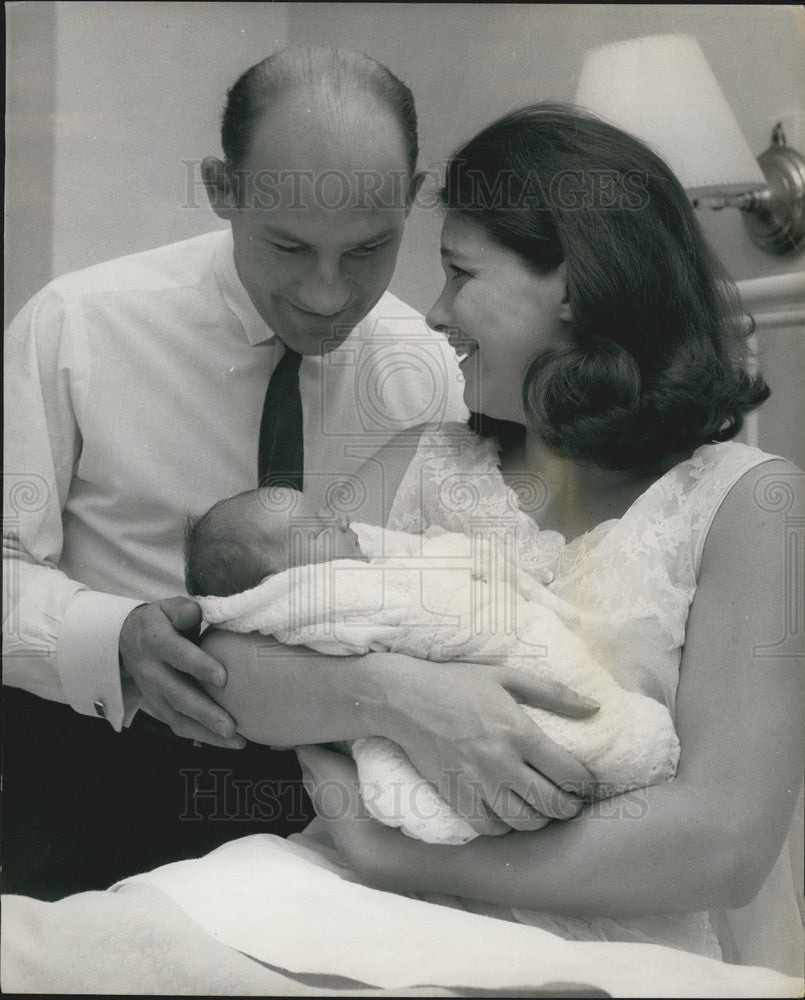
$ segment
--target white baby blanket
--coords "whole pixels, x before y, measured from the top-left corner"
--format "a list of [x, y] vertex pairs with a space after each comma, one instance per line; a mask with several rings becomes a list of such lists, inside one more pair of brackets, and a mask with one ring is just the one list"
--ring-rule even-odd
[[[518, 572], [502, 541], [431, 530], [421, 537], [365, 525], [353, 525], [368, 561], [342, 560], [293, 568], [262, 581], [257, 587], [230, 597], [198, 597], [206, 622], [237, 632], [259, 631], [289, 644], [302, 644], [328, 654], [345, 655], [382, 650], [400, 652], [431, 660], [469, 660], [533, 670], [601, 703], [600, 711], [586, 720], [570, 719], [523, 704], [524, 711], [552, 738], [589, 766], [607, 796], [670, 779], [675, 773], [679, 755], [678, 741], [668, 709], [648, 696], [622, 689], [565, 623], [574, 621], [574, 610], [525, 573]], [[352, 748], [369, 810], [380, 820], [422, 840], [434, 843], [464, 843], [477, 835], [417, 773], [403, 751], [389, 740], [378, 737], [356, 741]]]

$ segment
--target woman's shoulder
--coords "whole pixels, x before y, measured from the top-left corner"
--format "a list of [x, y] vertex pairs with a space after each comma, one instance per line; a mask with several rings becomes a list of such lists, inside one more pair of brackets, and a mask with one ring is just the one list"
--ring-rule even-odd
[[686, 500], [694, 539], [694, 565], [699, 567], [706, 542], [712, 537], [711, 549], [721, 538], [726, 544], [751, 545], [771, 516], [787, 516], [802, 505], [805, 498], [805, 474], [787, 459], [738, 442], [726, 442], [698, 448], [681, 477], [687, 480]]
[[[574, 560], [582, 559], [587, 549], [599, 554], [605, 551], [621, 565], [632, 563], [637, 567], [649, 556], [665, 565], [664, 575], [687, 590], [695, 588], [701, 567], [704, 549], [716, 520], [719, 526], [719, 536], [745, 548], [765, 507], [784, 502], [782, 494], [789, 498], [796, 492], [802, 493], [802, 475], [789, 461], [734, 441], [699, 446], [691, 455], [674, 465], [639, 498], [619, 521], [608, 523], [588, 536], [588, 541], [573, 548]], [[603, 537], [606, 541], [604, 549], [597, 547]], [[791, 479], [799, 475], [799, 486]]]
[[680, 467], [689, 464], [697, 478], [719, 476], [740, 476], [743, 472], [760, 465], [774, 461], [787, 462], [781, 456], [766, 452], [755, 446], [732, 440], [699, 446], [687, 462], [680, 463]]
[[763, 452], [758, 449], [737, 445], [742, 451], [729, 456], [732, 460], [719, 470], [715, 517], [722, 519], [729, 512], [732, 520], [742, 521], [765, 520], [765, 515], [780, 514], [789, 517], [800, 511], [805, 499], [805, 473], [792, 462], [784, 457]]
[[728, 441], [699, 446], [689, 457], [673, 466], [655, 485], [657, 496], [670, 500], [677, 509], [686, 509], [692, 515], [711, 516], [742, 477], [757, 469], [773, 469], [778, 466], [794, 468], [786, 460], [755, 447], [738, 442]]

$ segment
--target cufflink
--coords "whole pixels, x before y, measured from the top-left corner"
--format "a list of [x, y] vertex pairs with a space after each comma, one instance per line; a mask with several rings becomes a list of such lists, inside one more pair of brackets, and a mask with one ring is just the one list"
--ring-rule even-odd
[[102, 700], [96, 700], [94, 703], [94, 708], [97, 715], [101, 718], [105, 719], [107, 718], [105, 706]]

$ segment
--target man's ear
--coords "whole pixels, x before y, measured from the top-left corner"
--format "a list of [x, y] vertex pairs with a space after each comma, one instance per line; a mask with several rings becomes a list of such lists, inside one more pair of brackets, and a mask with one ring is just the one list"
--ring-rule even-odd
[[427, 176], [425, 171], [419, 171], [412, 176], [409, 182], [406, 194], [406, 204], [405, 211], [406, 217], [409, 214], [418, 193]]
[[236, 189], [236, 180], [223, 161], [216, 157], [209, 156], [204, 158], [201, 165], [201, 172], [207, 195], [212, 209], [219, 218], [230, 221], [238, 207], [238, 193]]

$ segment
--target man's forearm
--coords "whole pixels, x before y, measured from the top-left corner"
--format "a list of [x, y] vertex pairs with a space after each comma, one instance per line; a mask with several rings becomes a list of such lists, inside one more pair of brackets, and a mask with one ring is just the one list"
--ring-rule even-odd
[[27, 691], [40, 697], [69, 704], [78, 712], [92, 716], [103, 715], [118, 731], [134, 712], [138, 703], [136, 692], [120, 682], [117, 647], [120, 625], [132, 608], [142, 602], [88, 590], [53, 567], [36, 564], [28, 554], [4, 540], [4, 568], [9, 583], [4, 591], [4, 683]]

